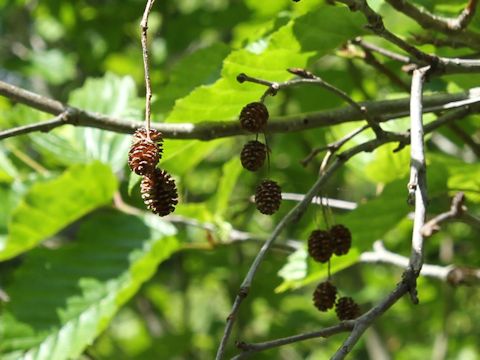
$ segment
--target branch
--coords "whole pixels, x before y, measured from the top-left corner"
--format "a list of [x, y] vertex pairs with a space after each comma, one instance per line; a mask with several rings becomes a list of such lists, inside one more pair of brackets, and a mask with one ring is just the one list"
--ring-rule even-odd
[[[480, 284], [480, 269], [476, 269], [454, 265], [442, 266], [438, 265], [424, 264], [420, 272], [420, 276], [435, 278], [439, 280], [447, 282], [454, 286], [463, 285], [476, 285]], [[405, 257], [387, 250], [381, 241], [376, 241], [373, 245], [373, 251], [369, 252], [365, 252], [360, 255], [360, 261], [367, 263], [378, 263], [391, 264], [403, 268], [407, 268], [409, 265], [409, 259]]]
[[421, 234], [425, 237], [429, 237], [440, 230], [440, 225], [444, 222], [457, 218], [460, 218], [466, 210], [466, 207], [464, 206], [465, 196], [463, 192], [458, 192], [452, 200], [451, 207], [449, 211], [440, 214], [436, 216], [425, 224], [421, 230]]
[[148, 139], [150, 136], [150, 126], [151, 104], [152, 93], [151, 90], [151, 84], [149, 70], [148, 47], [148, 39], [147, 35], [148, 29], [148, 18], [154, 2], [156, 0], [147, 0], [147, 2], [142, 19], [140, 24], [141, 30], [141, 40], [144, 69], [146, 92], [145, 122], [146, 133]]
[[336, 95], [345, 101], [361, 115], [365, 118], [369, 125], [378, 137], [384, 136], [384, 132], [379, 125], [377, 119], [370, 115], [366, 108], [355, 101], [347, 94], [345, 92], [325, 81], [319, 77], [304, 69], [296, 68], [289, 68], [288, 71], [293, 74], [300, 76], [300, 78], [290, 80], [280, 83], [272, 82], [265, 80], [252, 77], [243, 73], [238, 75], [236, 79], [240, 82], [244, 82], [247, 81], [267, 86], [269, 88], [265, 94], [275, 95], [279, 90], [303, 84], [308, 84], [317, 85]]
[[409, 17], [415, 20], [418, 24], [424, 28], [433, 29], [444, 33], [459, 40], [460, 41], [473, 48], [480, 48], [480, 34], [468, 30], [464, 30], [473, 17], [479, 0], [470, 0], [468, 4], [457, 18], [447, 18], [433, 14], [424, 8], [419, 8], [405, 0], [387, 0], [388, 3], [397, 10], [403, 13]]
[[[69, 115], [63, 124], [58, 123], [56, 127], [68, 124], [76, 126], [89, 127], [130, 134], [143, 125], [141, 121], [129, 121], [79, 109], [48, 98], [4, 82], [0, 81], [0, 95], [31, 107], [54, 115], [58, 115], [67, 111]], [[362, 120], [362, 116], [357, 110], [350, 107], [344, 107], [317, 112], [277, 118], [268, 122], [268, 133], [286, 133]], [[218, 138], [242, 135], [247, 133], [239, 127], [238, 121], [209, 121], [198, 123], [157, 123], [152, 128], [161, 131], [165, 138], [210, 140]], [[430, 112], [450, 109], [480, 102], [480, 88], [474, 88], [467, 92], [451, 94], [438, 94], [425, 97], [424, 101], [425, 105], [424, 112]], [[366, 102], [359, 102], [360, 106], [364, 107], [371, 116], [382, 116], [382, 120], [386, 121], [406, 116], [408, 112], [408, 98], [403, 99]], [[31, 131], [43, 131], [52, 130], [53, 124], [39, 124]], [[0, 140], [9, 137], [9, 132], [15, 129], [11, 129], [4, 131], [0, 131]]]
[[[338, 199], [329, 198], [314, 196], [311, 202], [313, 204], [327, 206], [333, 208], [344, 210], [353, 210], [358, 207], [357, 203]], [[289, 193], [282, 193], [282, 200], [290, 201], [294, 201], [298, 202], [304, 199], [305, 195], [301, 194]]]
[[373, 10], [368, 4], [366, 0], [335, 0], [346, 5], [353, 11], [360, 11], [367, 20], [369, 29], [379, 36], [400, 48], [410, 55], [416, 62], [417, 67], [429, 65], [432, 67], [429, 75], [435, 75], [450, 73], [459, 73], [480, 72], [480, 60], [476, 60], [453, 58], [438, 57], [435, 55], [428, 54], [418, 49], [385, 28], [382, 17]]
[[410, 259], [408, 276], [411, 283], [409, 291], [413, 303], [418, 303], [416, 291], [416, 280], [422, 267], [424, 252], [424, 238], [421, 231], [426, 219], [427, 194], [426, 165], [424, 146], [424, 139], [423, 116], [422, 110], [423, 102], [423, 84], [428, 72], [431, 68], [428, 66], [420, 69], [414, 70], [412, 81], [411, 100], [410, 107], [411, 111], [410, 120], [411, 125], [410, 130], [410, 143], [411, 147], [410, 156], [410, 179], [408, 185], [409, 195], [408, 199], [410, 203], [415, 205], [414, 220], [412, 238], [412, 249]]
[[320, 330], [273, 340], [260, 343], [252, 343], [238, 342], [236, 346], [244, 352], [232, 358], [232, 360], [237, 360], [245, 358], [255, 353], [297, 342], [319, 337], [326, 338], [339, 333], [352, 330], [354, 321], [345, 321], [339, 324]]
[[304, 167], [307, 166], [310, 161], [319, 153], [327, 150], [331, 152], [335, 152], [339, 150], [343, 145], [368, 128], [369, 126], [365, 125], [357, 129], [338, 140], [325, 146], [315, 148], [302, 160], [300, 162]]

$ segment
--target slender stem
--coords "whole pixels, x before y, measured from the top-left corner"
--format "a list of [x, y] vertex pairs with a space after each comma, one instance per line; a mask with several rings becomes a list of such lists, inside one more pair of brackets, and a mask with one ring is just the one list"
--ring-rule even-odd
[[238, 75], [237, 79], [241, 78], [241, 83], [246, 81], [268, 86], [269, 88], [265, 94], [276, 94], [279, 90], [290, 87], [303, 84], [310, 84], [319, 86], [338, 96], [359, 112], [367, 121], [369, 125], [375, 133], [378, 138], [384, 135], [382, 130], [378, 123], [378, 119], [376, 119], [367, 111], [366, 107], [362, 106], [342, 90], [327, 82], [315, 75], [303, 69], [287, 69], [293, 73], [303, 77], [279, 83], [256, 78], [247, 75], [243, 73]]
[[150, 76], [149, 69], [148, 46], [148, 18], [154, 2], [156, 0], [147, 0], [147, 2], [142, 19], [140, 24], [141, 30], [141, 39], [143, 59], [145, 77], [146, 95], [145, 118], [145, 125], [147, 136], [147, 138], [150, 138], [150, 127], [151, 105], [151, 100], [152, 96]]
[[6, 138], [22, 135], [37, 131], [48, 132], [55, 128], [69, 123], [69, 118], [67, 112], [62, 112], [62, 113], [49, 120], [44, 121], [37, 123], [30, 124], [17, 127], [0, 132], [0, 140]]

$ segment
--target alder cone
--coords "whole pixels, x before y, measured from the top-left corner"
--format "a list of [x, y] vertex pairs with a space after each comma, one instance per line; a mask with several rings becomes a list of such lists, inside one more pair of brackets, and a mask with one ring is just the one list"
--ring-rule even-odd
[[308, 239], [308, 253], [315, 261], [323, 263], [327, 262], [331, 257], [333, 253], [333, 243], [330, 231], [322, 230], [313, 230]]
[[357, 318], [360, 314], [360, 308], [358, 304], [350, 297], [342, 297], [338, 299], [338, 300], [335, 306], [335, 310], [338, 318], [342, 321], [345, 320], [349, 320]]
[[161, 143], [163, 140], [161, 136], [161, 133], [156, 130], [150, 130], [150, 139], [148, 139], [146, 129], [142, 128], [136, 131], [133, 135], [133, 139], [129, 154], [128, 163], [131, 170], [139, 175], [146, 175], [153, 172], [161, 157], [162, 151]]
[[141, 182], [141, 192], [143, 200], [148, 209], [160, 216], [165, 216], [174, 211], [175, 207], [178, 203], [178, 196], [175, 183], [172, 177], [165, 171], [156, 168], [153, 172], [146, 176], [144, 176]]
[[313, 295], [313, 301], [316, 308], [321, 311], [326, 311], [334, 307], [337, 293], [337, 289], [333, 284], [328, 281], [319, 284], [316, 288]]
[[268, 110], [264, 104], [260, 102], [253, 102], [248, 104], [242, 109], [239, 117], [240, 123], [241, 128], [250, 132], [257, 133], [263, 130], [267, 123], [269, 116]]
[[279, 185], [274, 181], [270, 180], [264, 180], [256, 187], [255, 200], [256, 206], [259, 211], [263, 214], [270, 215], [274, 214], [279, 209], [281, 202], [281, 189]]
[[267, 152], [266, 146], [262, 143], [258, 141], [254, 140], [244, 145], [243, 149], [242, 149], [240, 157], [242, 166], [246, 169], [250, 171], [256, 171], [262, 167], [265, 161]]
[[333, 242], [333, 251], [337, 256], [347, 254], [351, 246], [352, 240], [351, 232], [348, 228], [340, 224], [338, 224], [331, 227], [330, 232]]

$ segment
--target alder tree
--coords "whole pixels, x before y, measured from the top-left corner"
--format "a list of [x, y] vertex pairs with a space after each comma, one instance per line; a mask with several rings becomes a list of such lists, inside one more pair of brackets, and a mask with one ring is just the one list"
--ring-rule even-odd
[[480, 270], [478, 240], [480, 225], [480, 17], [477, 0], [436, 1], [378, 0], [213, 0], [92, 2], [85, 0], [72, 2], [0, 1], [0, 110], [0, 358], [5, 359], [345, 359], [475, 359], [480, 356], [479, 338]]

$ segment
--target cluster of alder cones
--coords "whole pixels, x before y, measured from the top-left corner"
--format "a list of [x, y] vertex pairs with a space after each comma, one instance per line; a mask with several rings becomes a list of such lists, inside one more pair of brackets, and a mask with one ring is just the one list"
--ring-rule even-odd
[[[256, 187], [255, 198], [256, 208], [262, 213], [268, 215], [272, 215], [279, 209], [281, 202], [281, 188], [274, 180], [265, 179]], [[241, 128], [249, 132], [257, 134], [264, 131], [268, 121], [269, 115], [267, 108], [262, 102], [253, 102], [246, 105], [241, 111], [239, 118]], [[268, 154], [268, 146], [257, 140], [252, 140], [245, 144], [241, 152], [240, 157], [242, 166], [247, 170], [254, 172], [259, 170], [264, 164]]]
[[167, 172], [156, 167], [162, 155], [162, 144], [163, 140], [160, 132], [151, 128], [148, 135], [146, 128], [140, 128], [134, 132], [131, 147], [129, 153], [128, 163], [131, 170], [142, 177], [140, 188], [143, 200], [148, 209], [160, 216], [165, 216], [173, 212], [178, 202], [178, 196], [176, 186], [173, 178]]
[[[342, 224], [333, 225], [329, 230], [315, 230], [311, 232], [308, 241], [308, 253], [317, 262], [325, 263], [329, 261], [334, 254], [338, 256], [347, 254], [351, 246], [352, 238], [350, 230]], [[316, 288], [313, 295], [313, 301], [316, 308], [321, 311], [327, 311], [334, 307], [338, 318], [341, 320], [347, 320], [354, 319], [360, 315], [360, 308], [356, 302], [350, 297], [339, 297], [337, 300], [337, 288], [328, 280], [319, 284]]]

